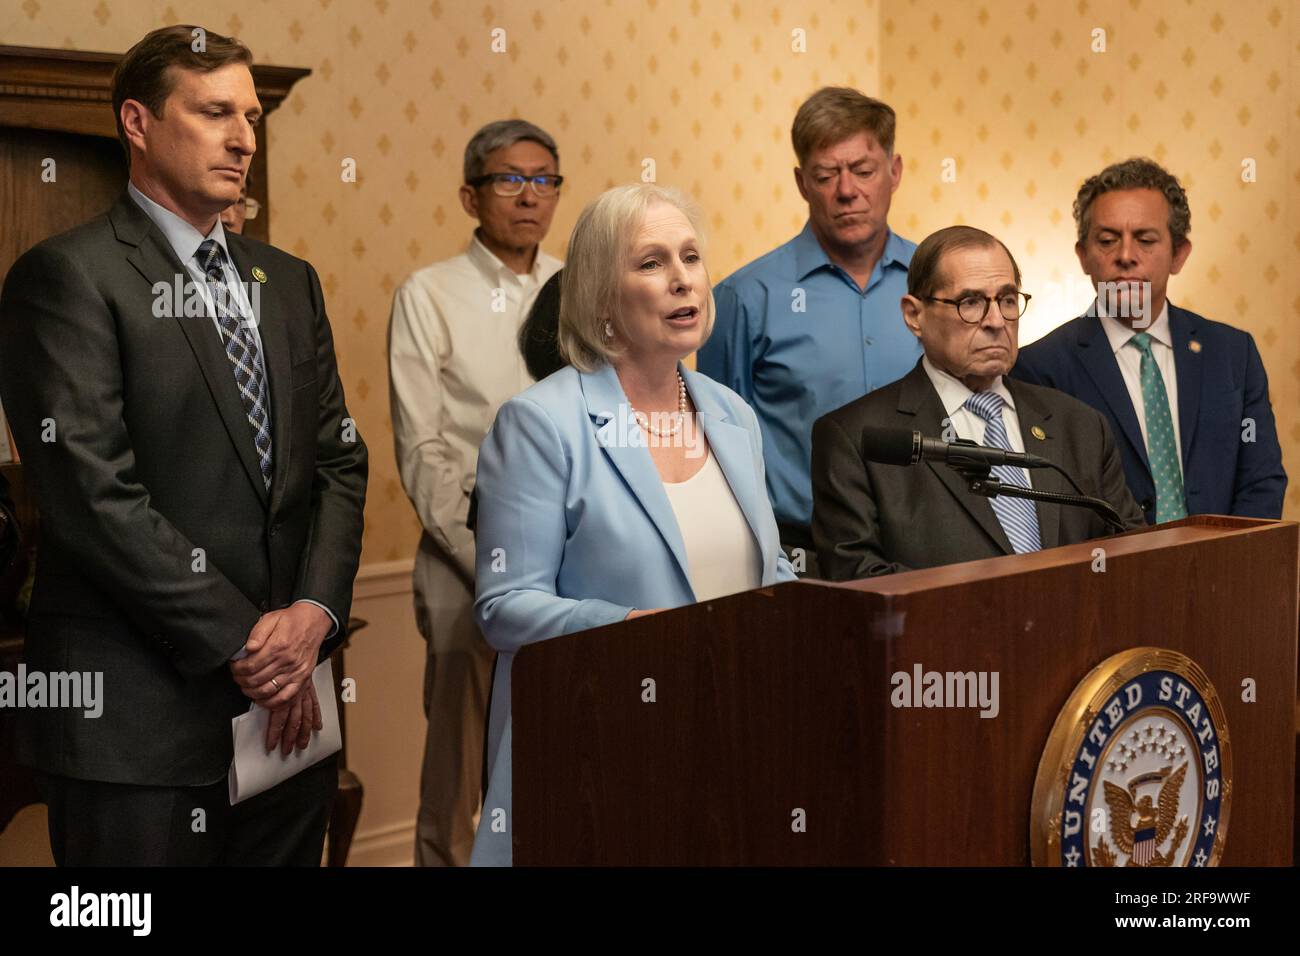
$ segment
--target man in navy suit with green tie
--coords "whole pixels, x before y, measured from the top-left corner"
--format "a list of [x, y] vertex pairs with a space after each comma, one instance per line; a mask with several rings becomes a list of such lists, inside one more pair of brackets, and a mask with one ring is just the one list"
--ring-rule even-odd
[[1149, 523], [1162, 523], [1200, 512], [1280, 519], [1287, 482], [1262, 360], [1251, 334], [1171, 305], [1165, 296], [1169, 276], [1180, 273], [1190, 254], [1190, 211], [1186, 193], [1176, 178], [1150, 159], [1134, 158], [1110, 166], [1082, 184], [1074, 204], [1079, 262], [1099, 291], [1089, 311], [1020, 351], [1013, 377], [1062, 390], [1104, 412], [1119, 443], [1127, 482]]

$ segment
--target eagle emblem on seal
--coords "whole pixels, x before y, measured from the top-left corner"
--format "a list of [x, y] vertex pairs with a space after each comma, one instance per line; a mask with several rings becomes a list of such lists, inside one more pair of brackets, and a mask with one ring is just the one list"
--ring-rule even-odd
[[[1128, 867], [1170, 867], [1190, 828], [1187, 815], [1179, 816], [1179, 795], [1188, 768], [1185, 762], [1175, 770], [1171, 766], [1135, 776], [1123, 788], [1108, 780], [1104, 781], [1104, 795], [1109, 811], [1109, 832], [1118, 850], [1129, 856]], [[1103, 835], [1093, 850], [1093, 866], [1115, 866], [1116, 855]], [[1140, 789], [1160, 783], [1157, 799], [1153, 802], [1150, 793], [1139, 794]], [[1173, 841], [1166, 855], [1158, 851], [1172, 833]]]

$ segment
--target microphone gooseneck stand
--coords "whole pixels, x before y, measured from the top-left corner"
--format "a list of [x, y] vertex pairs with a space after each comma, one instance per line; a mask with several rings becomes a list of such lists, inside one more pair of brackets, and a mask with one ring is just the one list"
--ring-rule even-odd
[[[970, 461], [954, 468], [967, 482], [968, 489], [972, 492], [991, 499], [1000, 496], [1013, 497], [1077, 507], [1085, 507], [1095, 512], [1117, 532], [1121, 533], [1127, 530], [1115, 509], [1107, 502], [1101, 499], [1080, 494], [1076, 495], [1039, 490], [1003, 482], [999, 479], [990, 477], [990, 466]], [[1078, 486], [1069, 475], [1053, 463], [1047, 464], [1059, 472], [1078, 490]]]

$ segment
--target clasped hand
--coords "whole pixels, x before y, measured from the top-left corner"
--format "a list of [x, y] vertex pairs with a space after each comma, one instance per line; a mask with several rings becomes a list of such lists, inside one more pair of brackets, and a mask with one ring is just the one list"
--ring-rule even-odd
[[245, 695], [271, 711], [266, 741], [268, 752], [279, 742], [283, 753], [287, 755], [295, 745], [303, 750], [309, 743], [312, 731], [322, 729], [320, 711], [312, 680], [321, 644], [333, 626], [332, 620], [319, 606], [300, 601], [284, 609], [265, 613], [255, 624], [245, 644], [246, 658], [229, 663], [232, 676]]

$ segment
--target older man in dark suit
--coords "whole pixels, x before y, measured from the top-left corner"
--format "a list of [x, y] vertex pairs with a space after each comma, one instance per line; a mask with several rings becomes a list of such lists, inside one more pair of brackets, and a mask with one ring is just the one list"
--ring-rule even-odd
[[[1033, 454], [1057, 463], [1078, 482], [1084, 493], [1110, 502], [1128, 527], [1141, 527], [1142, 513], [1126, 488], [1120, 458], [1102, 415], [1062, 393], [1004, 378], [1017, 356], [1017, 323], [1030, 298], [1020, 290], [1020, 272], [1007, 248], [988, 232], [957, 225], [931, 235], [918, 247], [909, 268], [908, 293], [901, 301], [904, 321], [923, 346], [924, 356], [907, 376], [819, 419], [812, 430], [813, 532], [823, 573], [830, 580], [846, 580], [1070, 544], [1109, 533], [1106, 523], [1091, 511], [1003, 496], [991, 500], [968, 491], [966, 480], [944, 464], [928, 462], [914, 468], [868, 461], [861, 434], [866, 426], [903, 429], [946, 440], [967, 439], [982, 445]], [[1031, 481], [1025, 470], [1000, 466], [993, 474], [1002, 481], [1049, 491], [1072, 493], [1064, 478], [1051, 471], [1035, 470]]]
[[257, 701], [271, 712], [267, 746], [306, 747], [319, 721], [312, 669], [343, 637], [360, 550], [367, 455], [345, 406], [319, 281], [311, 265], [276, 249], [223, 231], [218, 216], [237, 198], [256, 144], [253, 129], [262, 113], [242, 43], [183, 25], [152, 32], [126, 54], [114, 78], [114, 105], [131, 168], [128, 191], [106, 215], [36, 246], [14, 264], [0, 298], [0, 391], [37, 498], [43, 531], [26, 648], [28, 670], [103, 673], [103, 716], [61, 709], [24, 710], [18, 730], [19, 760], [35, 768], [49, 805], [52, 850], [59, 864], [317, 864], [337, 771], [330, 758], [231, 808], [225, 780], [232, 756], [231, 719]]

